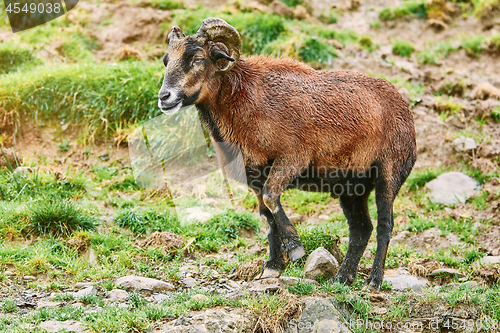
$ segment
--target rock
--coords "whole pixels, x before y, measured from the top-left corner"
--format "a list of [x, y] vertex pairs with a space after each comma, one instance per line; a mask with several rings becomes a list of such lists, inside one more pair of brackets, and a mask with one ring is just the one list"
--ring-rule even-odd
[[232, 289], [242, 289], [242, 285], [239, 283], [232, 280], [228, 280], [227, 283]]
[[385, 308], [381, 307], [376, 307], [370, 311], [370, 314], [379, 315], [383, 315], [387, 313], [389, 311]]
[[109, 301], [112, 302], [118, 302], [123, 303], [121, 302], [126, 302], [129, 296], [128, 292], [124, 290], [118, 289], [114, 289], [110, 291], [110, 296]]
[[50, 301], [40, 300], [37, 304], [37, 309], [46, 308], [53, 308], [61, 306], [62, 303], [60, 302]]
[[487, 256], [480, 259], [479, 262], [482, 265], [488, 265], [500, 263], [500, 256]]
[[477, 145], [474, 139], [469, 137], [460, 136], [460, 137], [455, 139], [453, 142], [454, 147], [456, 151], [461, 152], [469, 151], [470, 150], [477, 149]]
[[75, 299], [79, 299], [88, 296], [93, 296], [97, 294], [97, 289], [94, 287], [88, 287], [72, 294]]
[[60, 331], [68, 332], [83, 333], [84, 331], [84, 326], [79, 322], [74, 320], [58, 321], [51, 320], [49, 321], [43, 322], [39, 324], [40, 328], [49, 332], [62, 332]]
[[458, 270], [450, 268], [440, 268], [435, 270], [433, 270], [430, 274], [429, 272], [429, 276], [435, 277], [454, 276], [458, 276], [459, 278], [464, 277], [466, 276], [458, 271]]
[[333, 305], [330, 300], [318, 297], [308, 297], [303, 299], [304, 309], [299, 319], [294, 319], [290, 320], [290, 331], [294, 333], [347, 333], [351, 332], [348, 327], [348, 325], [343, 323], [342, 317], [338, 310]]
[[310, 254], [305, 264], [304, 269], [305, 275], [306, 277], [314, 280], [321, 276], [325, 278], [330, 278], [336, 275], [339, 268], [338, 262], [332, 254], [323, 247], [319, 247]]
[[461, 203], [465, 203], [467, 199], [474, 195], [479, 193], [479, 186], [476, 180], [460, 172], [449, 172], [440, 175], [435, 179], [427, 183], [426, 187], [431, 191], [430, 198], [432, 202], [447, 205], [451, 205]]
[[197, 281], [194, 278], [188, 277], [183, 279], [182, 278], [181, 282], [185, 287], [190, 288], [191, 288], [197, 285]]
[[25, 175], [33, 172], [33, 169], [30, 167], [23, 166], [19, 166], [14, 170], [14, 174], [21, 174]]
[[24, 276], [23, 279], [26, 281], [32, 281], [36, 280], [36, 277], [27, 275], [28, 276]]
[[15, 276], [16, 274], [12, 272], [7, 270], [7, 271], [4, 272], [4, 275], [7, 276]]
[[155, 292], [171, 291], [175, 291], [175, 287], [170, 283], [154, 279], [143, 277], [136, 276], [132, 275], [121, 277], [121, 278], [117, 279], [115, 285], [126, 289], [141, 290], [151, 290]]
[[193, 299], [195, 301], [202, 302], [208, 300], [209, 298], [208, 296], [201, 294], [196, 294], [192, 296], [191, 295], [191, 299]]
[[159, 302], [163, 302], [161, 301], [168, 300], [170, 297], [168, 295], [162, 294], [154, 294], [150, 297], [152, 297], [154, 301]]
[[294, 285], [301, 281], [316, 285], [319, 285], [317, 281], [310, 279], [306, 278], [304, 279], [300, 279], [296, 277], [280, 277], [280, 279], [285, 285], [289, 286]]
[[386, 270], [384, 274], [384, 281], [388, 283], [392, 284], [393, 290], [397, 290], [412, 289], [416, 291], [421, 291], [428, 286], [428, 281], [423, 278], [409, 274], [406, 270], [399, 269], [395, 270]]
[[191, 312], [185, 317], [181, 317], [171, 321], [161, 327], [162, 328], [154, 333], [210, 333], [215, 332], [242, 333], [253, 332], [254, 324], [254, 318], [250, 315], [245, 313], [240, 310], [234, 310], [230, 312], [221, 309], [209, 309], [202, 312]]
[[318, 216], [319, 219], [328, 221], [330, 218], [328, 215], [324, 214]]
[[263, 279], [254, 281], [249, 283], [248, 286], [248, 290], [252, 292], [274, 292], [285, 287], [280, 278], [266, 278], [268, 279]]
[[81, 289], [91, 287], [93, 286], [93, 283], [91, 282], [79, 282], [75, 284], [74, 288], [77, 289]]

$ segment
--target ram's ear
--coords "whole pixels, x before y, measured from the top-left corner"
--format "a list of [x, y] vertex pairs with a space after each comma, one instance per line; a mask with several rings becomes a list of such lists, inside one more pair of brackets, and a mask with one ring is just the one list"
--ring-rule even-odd
[[217, 66], [220, 71], [228, 66], [228, 61], [233, 62], [236, 60], [228, 55], [228, 51], [224, 44], [218, 43], [217, 44], [212, 46], [209, 53], [210, 57], [214, 62]]

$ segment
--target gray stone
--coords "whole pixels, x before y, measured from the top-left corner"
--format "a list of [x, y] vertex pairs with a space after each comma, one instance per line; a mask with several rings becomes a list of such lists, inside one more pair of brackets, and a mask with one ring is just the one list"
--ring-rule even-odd
[[250, 282], [248, 285], [248, 290], [252, 292], [272, 292], [276, 291], [285, 287], [281, 280], [278, 278], [266, 278], [268, 279], [263, 279]]
[[79, 282], [75, 284], [74, 288], [77, 289], [81, 289], [91, 287], [93, 286], [93, 283], [91, 282]]
[[79, 299], [88, 296], [93, 296], [97, 294], [97, 289], [94, 287], [87, 287], [77, 292], [73, 293], [73, 295], [75, 299]]
[[6, 271], [3, 273], [7, 276], [15, 276], [16, 274], [12, 272], [7, 270], [8, 271]]
[[384, 281], [391, 284], [394, 290], [399, 290], [412, 289], [416, 291], [421, 291], [428, 286], [428, 281], [423, 278], [409, 274], [406, 270], [398, 269], [396, 270], [386, 270], [384, 274]]
[[343, 323], [342, 317], [339, 312], [328, 299], [317, 297], [308, 297], [303, 299], [304, 309], [299, 319], [291, 319], [289, 329], [291, 333], [350, 333], [351, 331], [347, 324]]
[[475, 149], [477, 149], [477, 145], [474, 139], [469, 137], [459, 136], [461, 137], [457, 138], [453, 141], [454, 148], [459, 152], [463, 152]]
[[127, 291], [119, 289], [114, 289], [110, 291], [110, 296], [109, 301], [112, 302], [126, 302], [129, 295]]
[[32, 281], [36, 280], [36, 277], [27, 275], [28, 276], [24, 276], [23, 279], [26, 281]]
[[25, 175], [33, 172], [33, 169], [31, 167], [21, 166], [19, 167], [18, 167], [14, 170], [14, 174], [21, 174]]
[[40, 300], [37, 304], [37, 309], [46, 308], [53, 308], [61, 306], [62, 303], [60, 302], [54, 301], [50, 301]]
[[428, 274], [430, 276], [441, 276], [439, 277], [446, 276], [458, 276], [459, 278], [464, 277], [466, 276], [458, 271], [458, 270], [450, 268], [440, 268], [438, 269], [437, 269]]
[[40, 323], [39, 327], [49, 332], [59, 332], [63, 331], [68, 332], [83, 333], [84, 329], [83, 324], [79, 322], [74, 320], [58, 321], [51, 320], [44, 322]]
[[467, 199], [474, 195], [479, 193], [479, 186], [476, 180], [460, 172], [449, 172], [440, 175], [435, 179], [427, 183], [426, 186], [430, 191], [430, 198], [432, 202], [447, 205], [451, 205], [461, 203], [465, 203]]
[[150, 278], [142, 277], [130, 275], [117, 279], [115, 285], [126, 289], [141, 290], [150, 290], [154, 292], [175, 291], [175, 287], [170, 283]]
[[330, 278], [336, 275], [339, 268], [338, 262], [336, 259], [329, 251], [322, 247], [319, 247], [310, 254], [304, 266], [304, 270], [306, 278], [314, 279], [314, 280], [321, 276], [325, 278]]
[[181, 281], [184, 286], [188, 288], [191, 288], [197, 285], [197, 281], [193, 278], [191, 277], [187, 277], [181, 280]]
[[220, 309], [209, 309], [202, 312], [192, 312], [188, 314], [188, 316], [175, 319], [162, 326], [161, 330], [155, 332], [158, 333], [211, 333], [215, 332], [234, 333], [249, 333], [253, 332], [254, 324], [254, 317], [241, 311], [243, 310], [234, 310], [230, 312]]
[[170, 297], [168, 295], [162, 294], [154, 294], [150, 297], [152, 297], [154, 301], [159, 302], [166, 300], [168, 300]]
[[479, 261], [480, 264], [485, 265], [489, 265], [493, 264], [500, 263], [500, 256], [488, 256], [481, 258]]
[[294, 285], [300, 282], [300, 281], [305, 282], [316, 285], [319, 285], [317, 281], [310, 279], [306, 278], [304, 279], [300, 279], [296, 277], [280, 277], [280, 279], [285, 285], [289, 286]]

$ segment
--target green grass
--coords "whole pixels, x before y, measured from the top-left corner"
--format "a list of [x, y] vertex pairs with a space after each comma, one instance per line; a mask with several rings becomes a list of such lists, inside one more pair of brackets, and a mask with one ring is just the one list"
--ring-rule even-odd
[[280, 0], [288, 6], [290, 7], [294, 7], [298, 5], [300, 5], [304, 2], [301, 0]]
[[424, 169], [422, 170], [414, 170], [408, 177], [405, 183], [405, 186], [412, 191], [416, 191], [425, 186], [425, 184], [434, 179], [438, 177], [443, 171], [439, 169]]
[[194, 222], [183, 226], [174, 214], [172, 210], [162, 210], [158, 211], [152, 210], [125, 210], [119, 213], [115, 218], [117, 225], [123, 228], [128, 228], [137, 235], [148, 234], [154, 231], [170, 231], [194, 240], [193, 246], [202, 251], [207, 251], [211, 252], [216, 251], [225, 246], [237, 246], [241, 245], [239, 237], [240, 230], [244, 228], [251, 229], [258, 234], [261, 223], [260, 219], [255, 216], [248, 213], [237, 213], [232, 210], [218, 214], [203, 224]]
[[3, 74], [13, 73], [21, 69], [26, 69], [35, 65], [39, 62], [33, 51], [27, 48], [21, 47], [13, 43], [5, 42], [0, 43], [0, 76]]
[[403, 57], [410, 57], [413, 52], [414, 52], [415, 48], [410, 42], [402, 40], [393, 40], [392, 43], [392, 50], [393, 54], [399, 55]]
[[382, 21], [390, 21], [399, 19], [407, 17], [412, 18], [417, 17], [415, 18], [425, 19], [427, 16], [425, 5], [425, 2], [420, 0], [415, 1], [411, 0], [412, 1], [405, 1], [401, 6], [394, 8], [387, 7], [383, 9], [379, 12], [379, 19]]
[[325, 64], [331, 64], [333, 60], [337, 57], [337, 53], [334, 47], [314, 37], [309, 37], [311, 38], [306, 39], [299, 52], [300, 57], [306, 62], [315, 62]]
[[141, 2], [140, 1], [139, 6], [144, 7], [150, 7], [157, 8], [161, 10], [168, 10], [183, 9], [184, 5], [183, 1], [171, 0], [146, 0]]
[[486, 40], [485, 36], [479, 35], [475, 35], [471, 37], [463, 40], [461, 45], [463, 49], [465, 49], [468, 54], [477, 57], [479, 57], [484, 47], [483, 45]]
[[88, 213], [71, 201], [67, 200], [49, 200], [34, 202], [30, 203], [28, 209], [29, 221], [27, 233], [38, 235], [51, 235], [55, 237], [63, 236], [67, 236], [78, 230], [91, 230], [95, 228], [96, 218]]
[[291, 190], [284, 192], [282, 196], [282, 200], [291, 208], [295, 210], [297, 213], [309, 215], [316, 212], [320, 211], [325, 208], [325, 205], [329, 203], [333, 199], [329, 193], [315, 192], [299, 191], [301, 190], [292, 189]]
[[162, 67], [160, 63], [122, 63], [116, 64], [86, 64], [60, 65], [56, 67], [39, 67], [34, 70], [20, 74], [9, 75], [0, 80], [0, 110], [28, 115], [39, 124], [52, 121], [81, 124], [83, 134], [87, 133], [87, 139], [94, 138], [99, 134], [112, 135], [118, 130], [126, 126], [153, 118], [161, 113], [157, 106], [157, 93], [161, 84]]

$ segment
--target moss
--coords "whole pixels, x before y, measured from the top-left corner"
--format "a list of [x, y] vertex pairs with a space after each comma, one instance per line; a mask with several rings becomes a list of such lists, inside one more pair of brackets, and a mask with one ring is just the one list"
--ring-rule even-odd
[[392, 45], [392, 50], [393, 54], [399, 55], [403, 57], [410, 57], [414, 50], [415, 50], [414, 46], [410, 42], [401, 40], [393, 40]]

